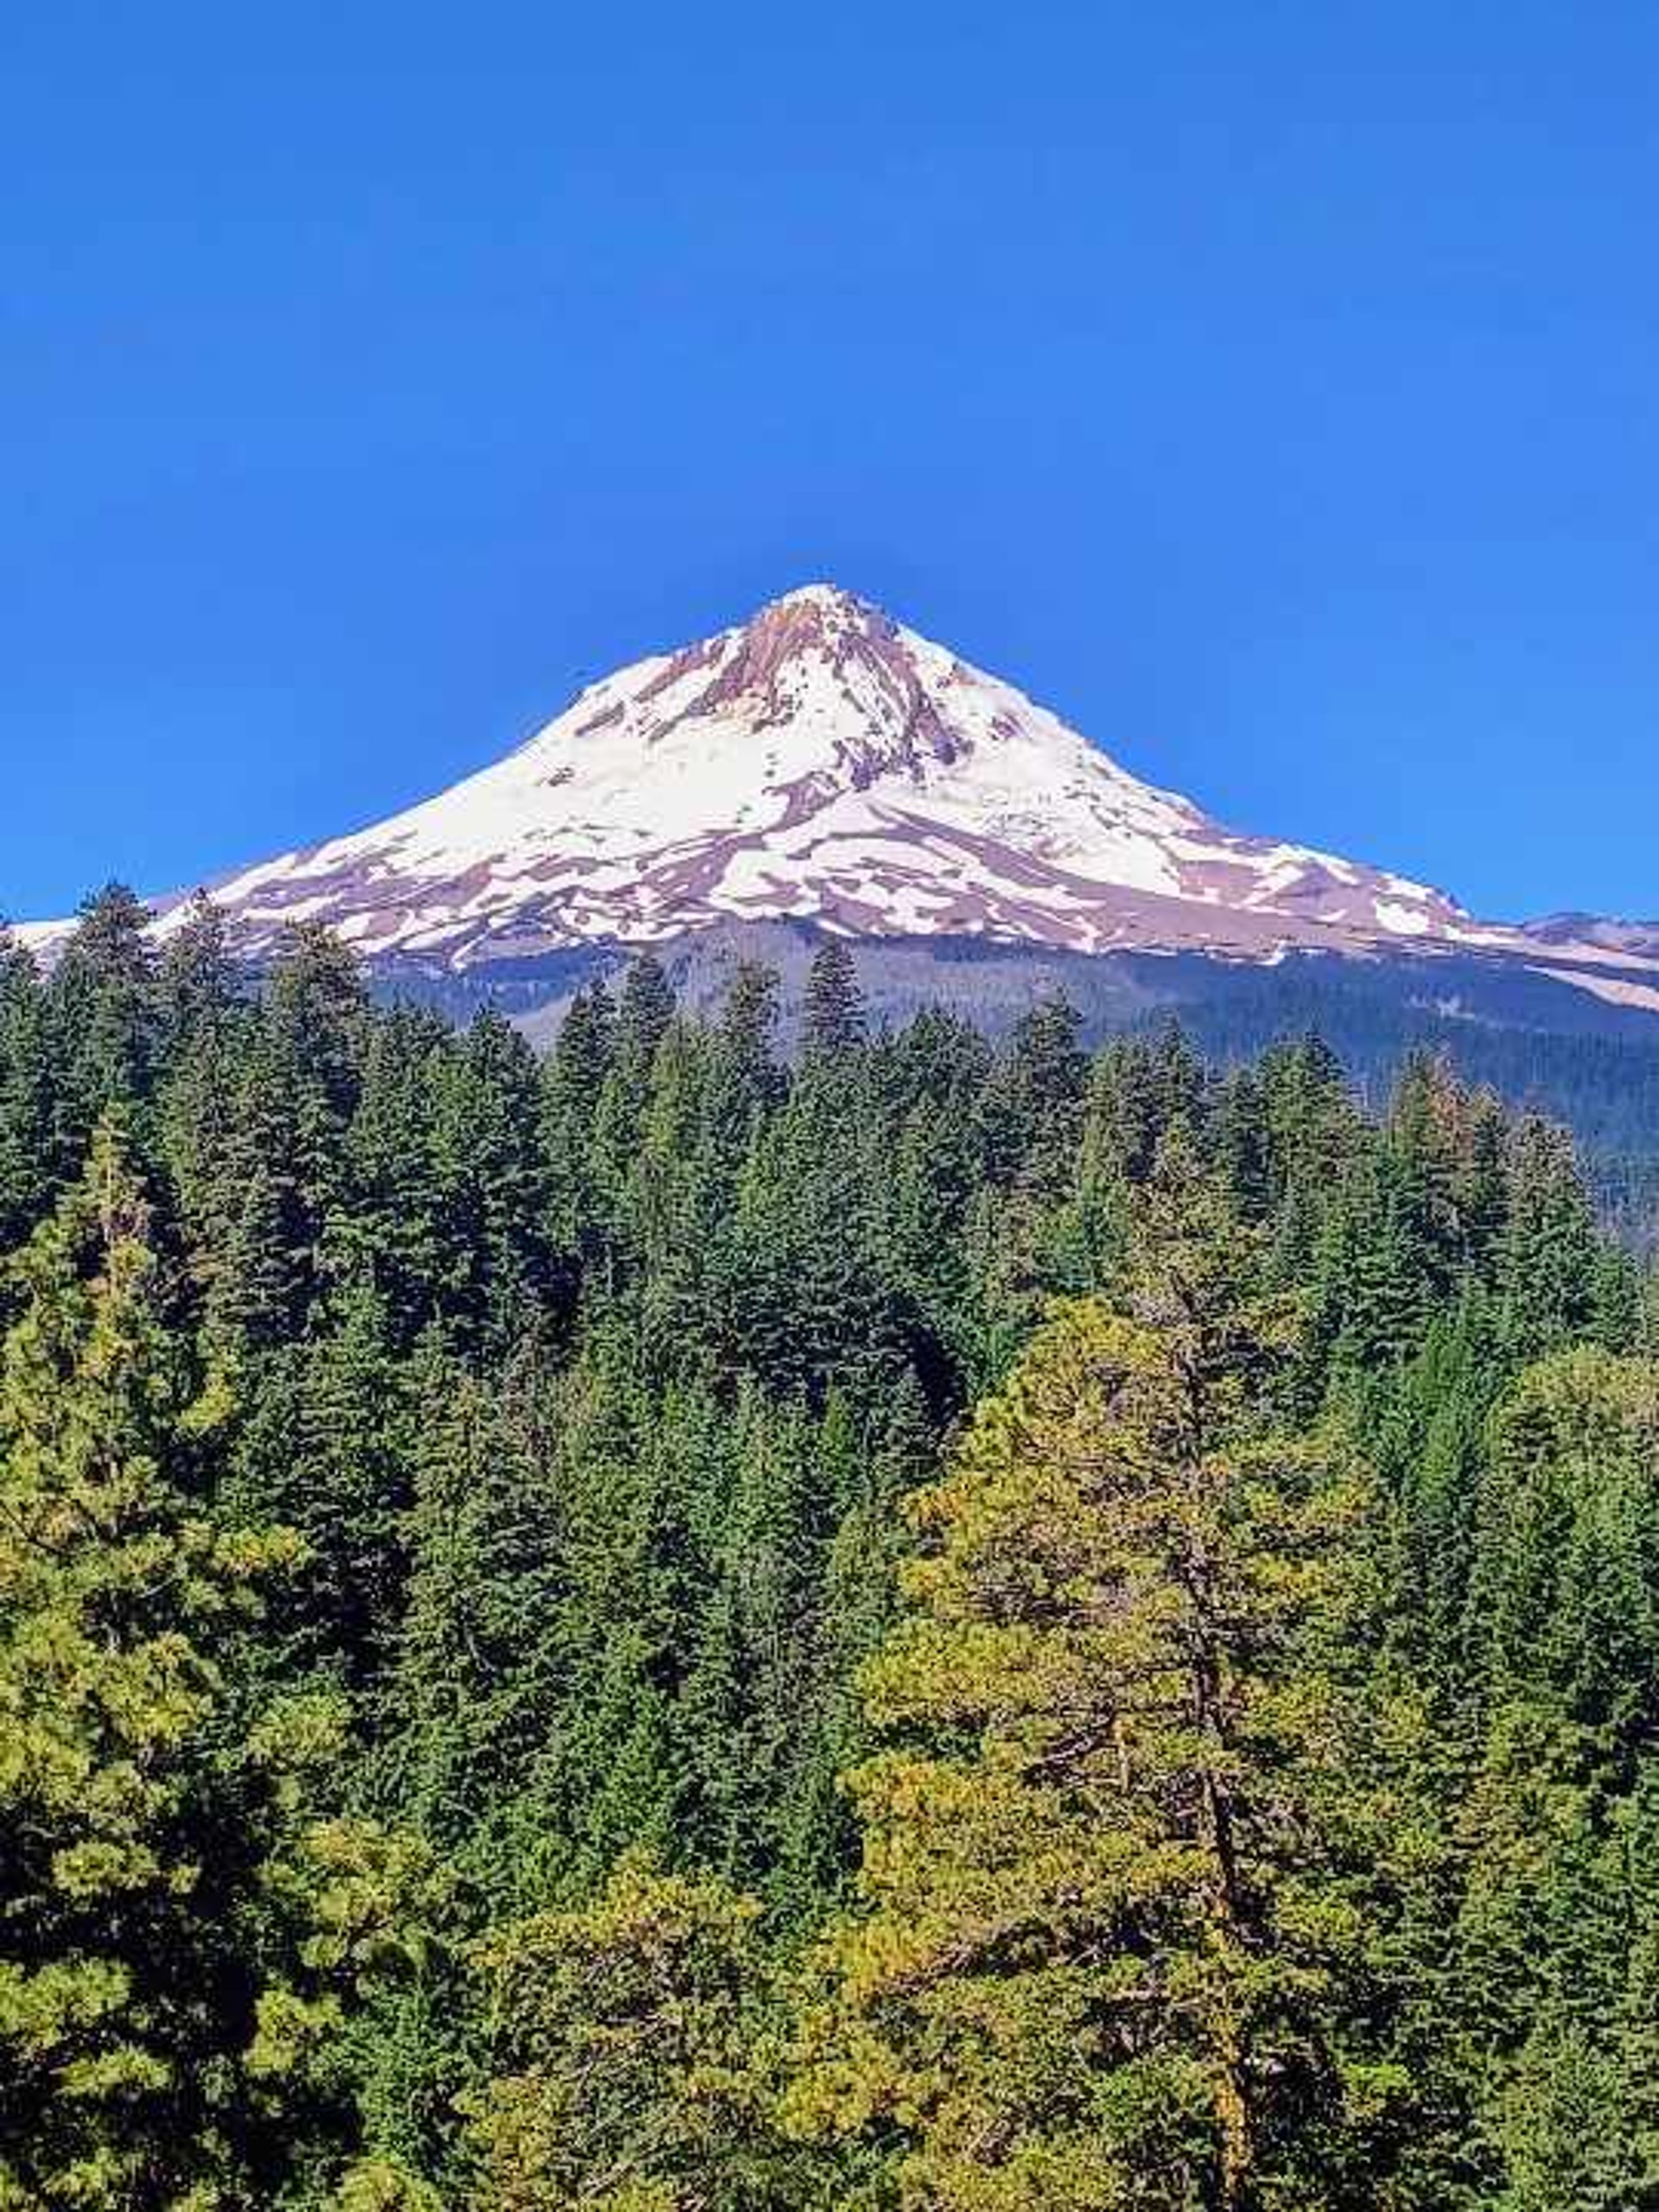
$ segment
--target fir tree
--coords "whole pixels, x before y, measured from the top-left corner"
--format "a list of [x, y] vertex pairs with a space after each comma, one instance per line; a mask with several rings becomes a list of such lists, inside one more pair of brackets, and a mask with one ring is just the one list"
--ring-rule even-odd
[[22, 1242], [46, 1209], [48, 1196], [66, 1165], [58, 1141], [54, 1095], [55, 1070], [47, 997], [34, 959], [0, 926], [0, 1253]]
[[841, 1060], [864, 1041], [867, 1018], [854, 955], [844, 939], [830, 938], [818, 949], [810, 966], [802, 1002], [801, 1050], [804, 1064]]
[[128, 887], [112, 883], [82, 904], [79, 922], [53, 974], [51, 990], [54, 1018], [65, 1043], [68, 1079], [82, 1134], [89, 1134], [93, 1118], [113, 1107], [135, 1108], [149, 1096], [160, 1040], [154, 957], [148, 939], [149, 912]]

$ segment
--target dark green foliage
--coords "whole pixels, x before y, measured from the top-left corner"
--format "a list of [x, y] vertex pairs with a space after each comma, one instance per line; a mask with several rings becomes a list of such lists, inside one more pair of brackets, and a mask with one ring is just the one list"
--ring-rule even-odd
[[48, 997], [33, 960], [0, 928], [0, 1249], [13, 1249], [42, 1211], [65, 1160], [58, 1141]]
[[[1217, 1072], [1173, 1026], [1084, 1053], [1074, 1007], [1046, 997], [997, 1046], [942, 1011], [873, 1036], [849, 946], [819, 951], [791, 1059], [769, 972], [740, 966], [712, 1020], [678, 1009], [656, 959], [580, 992], [545, 1063], [492, 1011], [462, 1031], [417, 1008], [376, 1008], [340, 945], [301, 931], [264, 977], [243, 976], [206, 901], [153, 953], [135, 900], [105, 892], [50, 975], [0, 937], [0, 2202], [357, 2212], [588, 2202], [627, 2212], [982, 2210], [1060, 2212], [1095, 2201], [1248, 2212], [1641, 2212], [1659, 2201], [1659, 1330], [1651, 1285], [1603, 1232], [1566, 1139], [1420, 1055], [1372, 1119], [1313, 1035]], [[906, 1893], [907, 1758], [924, 1754], [963, 1891], [926, 1902], [940, 1980], [924, 2001], [858, 1899]], [[875, 1977], [884, 2044], [829, 2096], [791, 2014], [835, 1927], [839, 1956]], [[1046, 1802], [1043, 1744], [1124, 1815], [1103, 1830], [1083, 1792], [1055, 1848], [1096, 1851], [1119, 1905], [1081, 1921], [1020, 1808]], [[941, 1596], [911, 1522], [969, 1431], [1003, 1437], [958, 1498], [971, 1591]], [[1042, 1729], [962, 1703], [993, 1623]], [[1218, 1918], [1217, 1834], [1202, 1792], [1234, 1799], [1250, 1867]], [[932, 1589], [943, 1674], [872, 1697], [894, 1651], [927, 1651], [916, 1594]], [[1044, 1904], [1007, 1928], [980, 1918], [1011, 1868]], [[1033, 1341], [1070, 1343], [1030, 1426]], [[932, 2136], [920, 2164], [897, 2156], [924, 2077]], [[1117, 1707], [1150, 1731], [1126, 1768], [1109, 1733]]]
[[149, 916], [137, 898], [123, 886], [111, 884], [83, 904], [78, 925], [60, 961], [54, 983], [54, 1008], [64, 1048], [65, 1073], [74, 1112], [82, 1128], [113, 1105], [134, 1106], [147, 1095], [154, 1073], [160, 1037], [161, 1011], [155, 986], [155, 962], [147, 931]]
[[830, 939], [817, 953], [809, 971], [802, 1005], [801, 1056], [804, 1065], [845, 1056], [863, 1041], [866, 1027], [865, 1011], [854, 955], [843, 940]]

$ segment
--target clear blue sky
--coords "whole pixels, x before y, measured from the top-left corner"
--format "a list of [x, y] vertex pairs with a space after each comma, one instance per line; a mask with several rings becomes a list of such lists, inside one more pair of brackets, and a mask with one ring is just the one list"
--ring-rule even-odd
[[609, 665], [720, 625], [792, 583], [830, 575], [1037, 692], [1126, 761], [1240, 823], [1327, 843], [1446, 884], [1486, 910], [1659, 910], [1659, 13], [1648, 0], [1144, 4], [836, 0], [830, 4], [297, 0], [257, 10], [202, 0], [53, 0], [9, 19], [0, 100], [0, 909], [52, 912], [112, 873], [152, 890], [389, 811], [491, 758]]

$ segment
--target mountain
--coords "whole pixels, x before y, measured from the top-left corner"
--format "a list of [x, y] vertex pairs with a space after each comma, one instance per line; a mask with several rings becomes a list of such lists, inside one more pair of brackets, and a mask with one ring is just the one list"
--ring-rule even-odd
[[1522, 932], [1536, 944], [1548, 947], [1592, 945], [1612, 953], [1659, 958], [1659, 920], [1644, 921], [1599, 917], [1580, 912], [1561, 912], [1522, 924]]
[[[228, 874], [213, 887], [249, 953], [266, 954], [295, 921], [327, 922], [382, 971], [459, 981], [569, 972], [573, 954], [780, 922], [874, 939], [997, 945], [1049, 955], [1191, 954], [1260, 963], [1303, 953], [1522, 964], [1611, 1006], [1659, 1011], [1659, 933], [1564, 918], [1527, 932], [1478, 921], [1445, 893], [1376, 867], [1224, 827], [1188, 800], [1138, 779], [1046, 709], [846, 591], [822, 583], [789, 593], [734, 628], [607, 677], [500, 762], [383, 823]], [[161, 901], [163, 931], [182, 903]]]

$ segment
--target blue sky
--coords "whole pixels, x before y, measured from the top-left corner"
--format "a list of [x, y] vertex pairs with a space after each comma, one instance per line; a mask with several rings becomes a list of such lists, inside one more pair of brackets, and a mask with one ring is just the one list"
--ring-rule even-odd
[[342, 0], [251, 11], [194, 0], [57, 0], [9, 22], [0, 111], [0, 910], [53, 912], [111, 874], [154, 889], [391, 810], [493, 757], [609, 665], [721, 625], [791, 584], [829, 575], [1036, 692], [1125, 761], [1236, 822], [1379, 859], [1502, 913], [1566, 904], [1659, 912], [1659, 11], [1647, 4], [1076, 4], [849, 0], [810, 7]]

